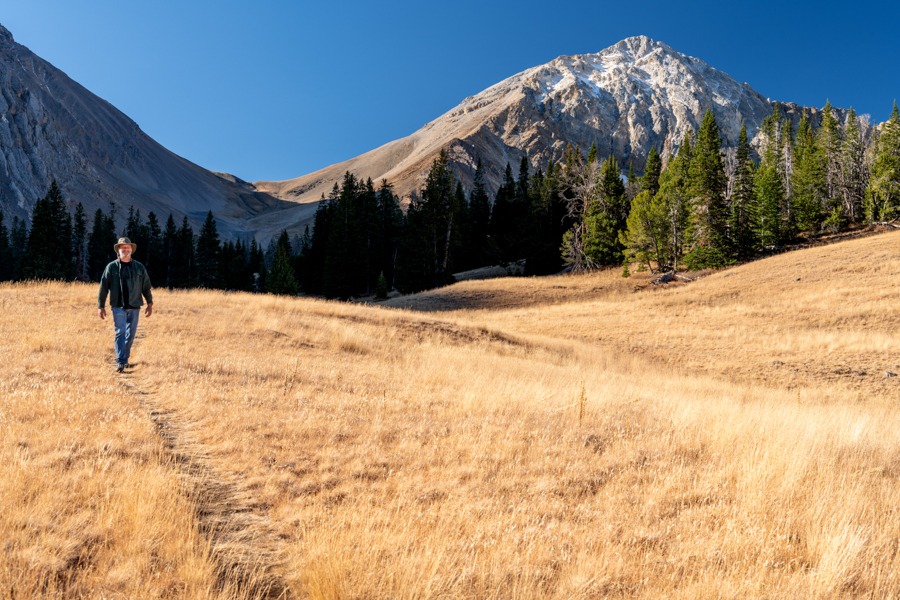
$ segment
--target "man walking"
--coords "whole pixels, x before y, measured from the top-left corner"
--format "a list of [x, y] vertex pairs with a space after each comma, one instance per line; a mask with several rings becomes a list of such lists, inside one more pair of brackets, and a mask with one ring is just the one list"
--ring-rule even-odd
[[143, 303], [142, 298], [146, 298], [147, 304], [145, 311], [147, 317], [151, 316], [153, 303], [150, 280], [145, 267], [139, 262], [131, 258], [137, 247], [126, 237], [120, 237], [114, 247], [118, 258], [107, 265], [101, 277], [98, 299], [98, 315], [103, 320], [106, 316], [105, 302], [109, 294], [115, 332], [115, 345], [117, 372], [121, 373], [129, 364], [130, 353], [139, 321], [140, 309]]

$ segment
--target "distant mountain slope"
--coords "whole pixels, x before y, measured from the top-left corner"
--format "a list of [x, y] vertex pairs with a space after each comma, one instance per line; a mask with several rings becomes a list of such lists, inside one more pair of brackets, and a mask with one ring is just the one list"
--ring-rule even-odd
[[[256, 182], [257, 188], [282, 198], [304, 202], [320, 199], [347, 170], [376, 182], [385, 177], [402, 196], [422, 187], [425, 173], [440, 149], [449, 149], [450, 162], [465, 186], [471, 183], [478, 156], [486, 167], [488, 188], [497, 189], [508, 161], [515, 168], [524, 154], [534, 168], [545, 167], [549, 159], [559, 157], [568, 142], [584, 149], [595, 143], [602, 157], [613, 153], [625, 168], [631, 158], [638, 173], [643, 169], [643, 161], [652, 145], [664, 154], [678, 147], [688, 130], [696, 130], [707, 107], [714, 112], [726, 145], [735, 145], [742, 121], [753, 139], [763, 119], [773, 111], [773, 102], [701, 60], [684, 55], [661, 42], [640, 35], [622, 41], [594, 55], [564, 56], [513, 76], [477, 94], [414, 133], [359, 156], [296, 179], [274, 182]], [[790, 117], [798, 120], [801, 108], [789, 103], [783, 107]]]
[[250, 220], [255, 216], [294, 206], [257, 191], [249, 184], [233, 177], [215, 174], [172, 153], [152, 139], [124, 114], [15, 41], [9, 31], [0, 26], [0, 207], [8, 218], [28, 216], [36, 200], [44, 196], [52, 179], [56, 179], [68, 202], [83, 204], [90, 215], [98, 208], [107, 210], [111, 201], [116, 203], [122, 215], [132, 204], [145, 215], [153, 210], [163, 221], [171, 211], [179, 221], [186, 215], [197, 227], [210, 209], [219, 220], [223, 234], [230, 236], [257, 230]]
[[[413, 134], [349, 160], [292, 180], [251, 184], [229, 175], [210, 172], [167, 150], [144, 133], [132, 120], [20, 44], [0, 25], [0, 208], [8, 218], [27, 216], [55, 178], [69, 203], [82, 202], [89, 214], [115, 201], [122, 215], [132, 204], [145, 215], [152, 210], [163, 220], [171, 212], [179, 220], [186, 215], [197, 228], [211, 209], [225, 237], [254, 235], [263, 242], [285, 229], [299, 234], [313, 219], [316, 203], [348, 171], [377, 182], [386, 178], [403, 198], [422, 186], [425, 173], [440, 150], [448, 149], [451, 165], [466, 187], [471, 184], [477, 157], [482, 159], [490, 191], [497, 189], [508, 161], [515, 166], [526, 155], [535, 169], [561, 154], [567, 142], [585, 148], [595, 143], [602, 154], [614, 153], [624, 167], [630, 159], [639, 173], [651, 145], [666, 153], [678, 146], [687, 131], [696, 128], [707, 108], [713, 109], [726, 144], [734, 144], [742, 119], [753, 137], [764, 117], [772, 111], [772, 101], [698, 59], [685, 56], [665, 44], [642, 36], [629, 38], [597, 54], [563, 56], [509, 78], [468, 99]], [[798, 119], [800, 108], [785, 104], [787, 114]]]

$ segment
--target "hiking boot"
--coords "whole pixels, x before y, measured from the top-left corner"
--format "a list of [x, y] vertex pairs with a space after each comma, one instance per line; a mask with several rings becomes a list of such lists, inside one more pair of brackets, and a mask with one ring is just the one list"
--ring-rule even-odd
[[123, 373], [126, 365], [122, 364], [118, 364], [116, 370], [117, 373]]

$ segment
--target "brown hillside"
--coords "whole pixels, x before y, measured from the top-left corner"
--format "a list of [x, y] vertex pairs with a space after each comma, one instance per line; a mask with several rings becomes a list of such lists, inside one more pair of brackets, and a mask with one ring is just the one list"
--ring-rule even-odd
[[454, 310], [428, 312], [213, 291], [157, 292], [154, 316], [142, 319], [133, 357], [137, 365], [121, 376], [112, 372], [112, 325], [96, 318], [94, 285], [35, 283], [0, 286], [0, 596], [71, 598], [603, 598], [900, 598], [900, 419], [898, 369], [900, 232], [772, 257], [671, 288], [649, 286], [643, 276], [623, 280], [617, 272], [565, 277], [468, 282], [405, 301]]
[[870, 394], [900, 398], [900, 287], [900, 231], [789, 253], [714, 273], [687, 285], [651, 286], [646, 273], [623, 279], [618, 269], [589, 275], [465, 282], [446, 288], [390, 301], [391, 305], [476, 321], [489, 314], [493, 326], [525, 333], [577, 339], [611, 351], [644, 357], [665, 371], [696, 372], [793, 389], [812, 382], [858, 393], [862, 399]]

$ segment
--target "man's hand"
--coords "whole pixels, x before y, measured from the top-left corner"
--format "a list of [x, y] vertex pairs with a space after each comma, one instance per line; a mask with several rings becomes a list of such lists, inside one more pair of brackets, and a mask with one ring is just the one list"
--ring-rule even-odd
[[147, 304], [146, 307], [145, 312], [145, 316], [148, 317], [152, 315], [152, 304]]
[[105, 319], [106, 313], [105, 307], [103, 307], [98, 309], [98, 314], [99, 318], [104, 319]]

